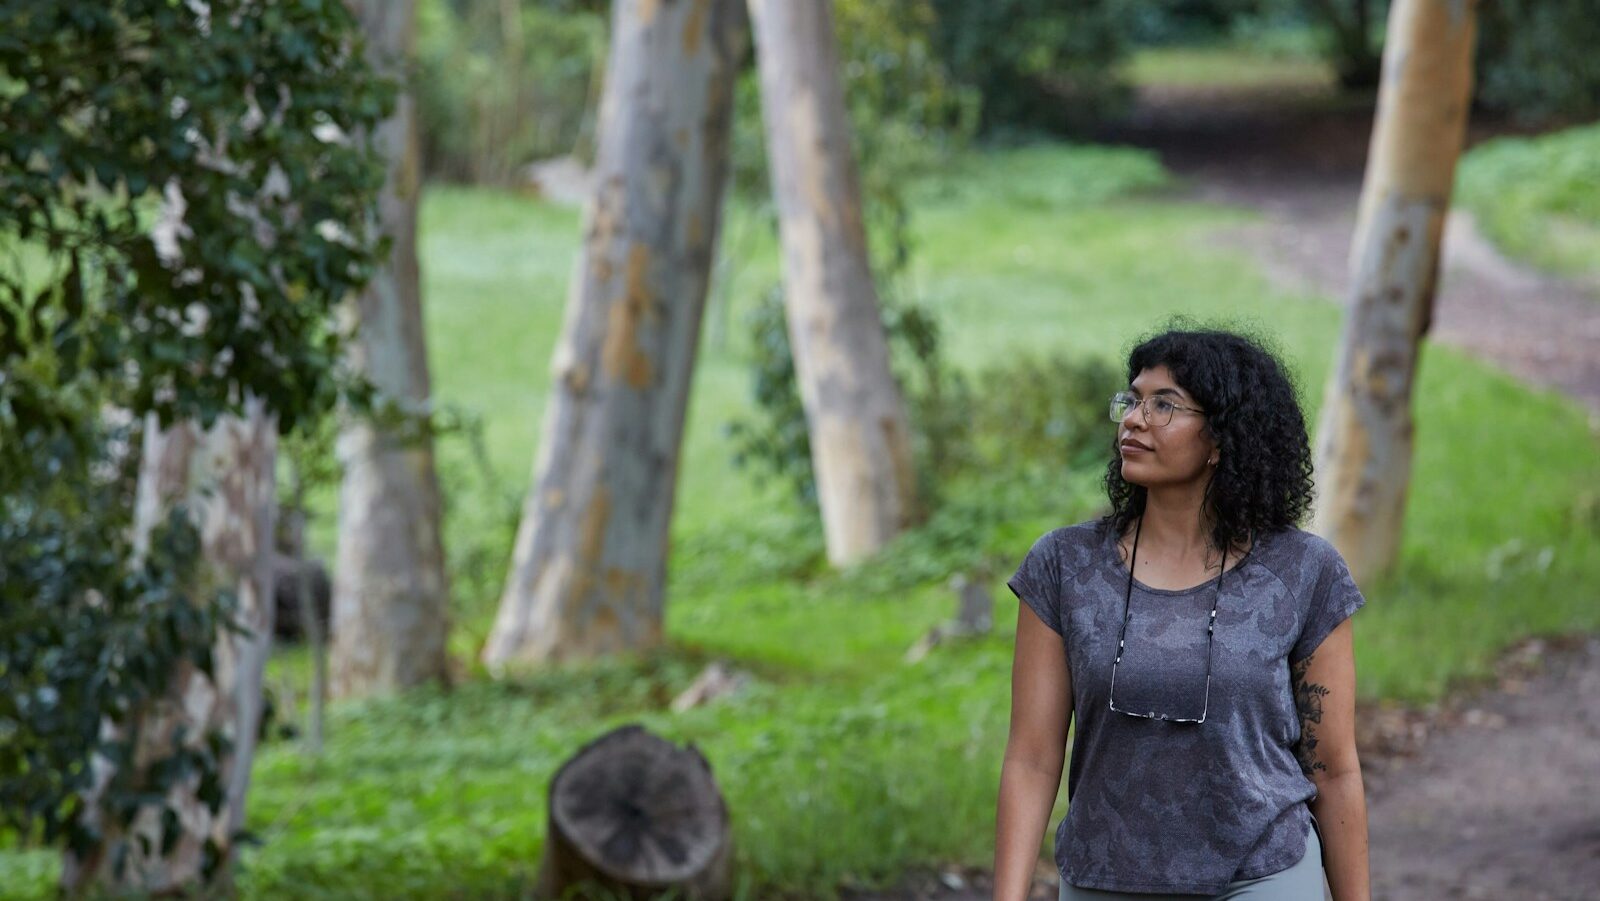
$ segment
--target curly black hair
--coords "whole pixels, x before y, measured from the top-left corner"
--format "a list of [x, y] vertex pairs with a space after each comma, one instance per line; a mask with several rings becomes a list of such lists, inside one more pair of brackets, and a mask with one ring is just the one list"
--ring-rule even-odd
[[[1129, 384], [1145, 369], [1166, 365], [1173, 379], [1207, 411], [1203, 427], [1221, 452], [1202, 501], [1202, 519], [1208, 523], [1214, 548], [1232, 548], [1252, 533], [1277, 531], [1297, 525], [1310, 507], [1313, 491], [1313, 470], [1307, 430], [1295, 379], [1266, 339], [1219, 328], [1169, 328], [1141, 341], [1129, 354], [1127, 368]], [[1113, 509], [1098, 520], [1099, 528], [1120, 536], [1145, 507], [1147, 489], [1124, 481], [1115, 436], [1103, 484]]]

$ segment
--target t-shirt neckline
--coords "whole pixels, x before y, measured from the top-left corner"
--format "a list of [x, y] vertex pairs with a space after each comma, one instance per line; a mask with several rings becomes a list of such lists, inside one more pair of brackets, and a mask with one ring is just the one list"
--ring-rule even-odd
[[[1136, 589], [1149, 594], [1164, 596], [1176, 596], [1189, 595], [1199, 591], [1214, 587], [1223, 574], [1231, 576], [1255, 561], [1257, 550], [1268, 533], [1258, 532], [1249, 549], [1232, 568], [1197, 585], [1181, 589], [1162, 589], [1149, 586], [1134, 577], [1133, 584]], [[1126, 584], [1130, 573], [1127, 563], [1121, 560], [1117, 545], [1117, 536], [1115, 528], [1107, 528], [1102, 544], [1111, 564], [1122, 584]]]

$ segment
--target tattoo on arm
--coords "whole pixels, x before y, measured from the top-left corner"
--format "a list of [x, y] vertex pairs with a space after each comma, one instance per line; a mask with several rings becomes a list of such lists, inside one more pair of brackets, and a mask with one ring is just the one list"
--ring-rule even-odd
[[1295, 748], [1295, 753], [1303, 772], [1308, 776], [1327, 769], [1317, 753], [1318, 740], [1315, 729], [1322, 721], [1323, 699], [1330, 692], [1325, 686], [1304, 680], [1315, 655], [1310, 655], [1291, 668], [1291, 684], [1301, 723], [1301, 737]]

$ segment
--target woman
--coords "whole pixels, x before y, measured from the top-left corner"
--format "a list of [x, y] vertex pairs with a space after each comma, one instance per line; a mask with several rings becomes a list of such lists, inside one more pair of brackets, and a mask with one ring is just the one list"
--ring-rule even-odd
[[1129, 385], [1112, 399], [1116, 452], [1104, 479], [1113, 510], [1100, 519], [1055, 529], [1038, 539], [1008, 583], [1020, 599], [1013, 674], [1011, 725], [999, 790], [995, 869], [997, 901], [1021, 901], [1027, 894], [1040, 840], [1058, 790], [1069, 723], [1076, 716], [1068, 787], [1069, 809], [1056, 831], [1054, 847], [1063, 901], [1171, 896], [1284, 901], [1363, 901], [1369, 897], [1366, 813], [1353, 725], [1355, 681], [1350, 616], [1365, 602], [1340, 555], [1326, 540], [1296, 527], [1311, 501], [1311, 468], [1304, 418], [1283, 365], [1255, 341], [1226, 331], [1168, 331], [1135, 347], [1128, 362]]

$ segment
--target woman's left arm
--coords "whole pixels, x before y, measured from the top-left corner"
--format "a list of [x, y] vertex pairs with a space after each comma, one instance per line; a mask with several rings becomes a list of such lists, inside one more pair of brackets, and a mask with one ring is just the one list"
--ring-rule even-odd
[[1301, 736], [1295, 750], [1302, 769], [1317, 787], [1317, 793], [1309, 808], [1318, 821], [1324, 842], [1325, 869], [1334, 901], [1370, 901], [1367, 817], [1363, 784], [1355, 739], [1355, 672], [1351, 621], [1347, 618], [1328, 634], [1315, 651], [1291, 667], [1291, 683], [1301, 723]]

